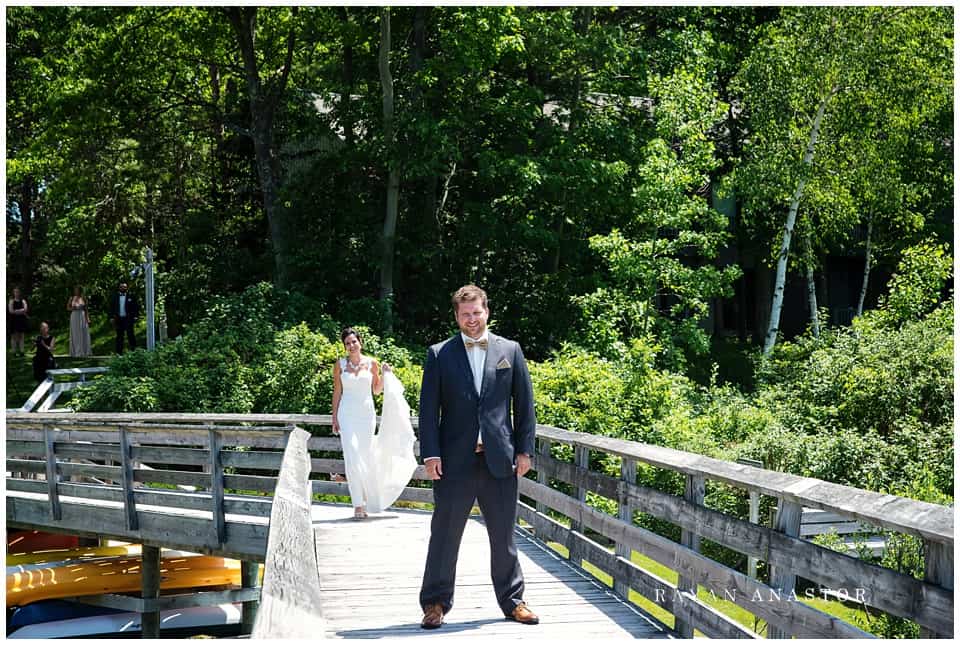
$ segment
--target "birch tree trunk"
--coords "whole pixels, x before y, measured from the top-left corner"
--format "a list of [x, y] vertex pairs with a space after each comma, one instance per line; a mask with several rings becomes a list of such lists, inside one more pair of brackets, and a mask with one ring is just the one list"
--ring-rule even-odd
[[[810, 316], [811, 330], [815, 338], [819, 338], [820, 334], [820, 329], [818, 307], [814, 271], [812, 262], [807, 264], [806, 269], [806, 280], [808, 304], [810, 311]], [[808, 239], [807, 244], [809, 248], [810, 243]]]
[[387, 153], [388, 177], [386, 200], [386, 212], [384, 217], [381, 274], [380, 297], [384, 305], [385, 319], [385, 332], [389, 334], [393, 333], [394, 254], [398, 212], [399, 180], [399, 172], [393, 157], [395, 135], [393, 118], [394, 108], [393, 82], [389, 66], [389, 56], [391, 36], [390, 23], [390, 9], [384, 6], [381, 10], [381, 35], [379, 55], [379, 71], [383, 94], [383, 107], [384, 135]]
[[816, 144], [819, 137], [821, 123], [828, 103], [838, 90], [835, 86], [819, 105], [811, 129], [810, 139], [802, 161], [803, 169], [792, 198], [784, 228], [782, 242], [777, 264], [774, 292], [771, 307], [771, 312], [763, 352], [764, 357], [769, 355], [775, 345], [779, 327], [783, 303], [788, 259], [791, 240], [801, 199], [803, 195], [806, 182], [805, 172], [812, 164]]
[[865, 255], [865, 261], [862, 284], [855, 316], [860, 317], [863, 312], [863, 308], [868, 288], [868, 282], [872, 266], [871, 243], [872, 245], [872, 216], [868, 221]]

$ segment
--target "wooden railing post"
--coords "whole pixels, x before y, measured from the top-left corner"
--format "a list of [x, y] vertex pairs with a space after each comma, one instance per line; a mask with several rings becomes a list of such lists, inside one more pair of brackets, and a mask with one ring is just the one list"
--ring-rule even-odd
[[[951, 547], [942, 543], [929, 540], [924, 540], [925, 575], [923, 579], [951, 591], [954, 589], [953, 577], [954, 572], [953, 551]], [[920, 632], [920, 638], [953, 638], [953, 633], [939, 633], [933, 630], [921, 627]]]
[[48, 484], [48, 492], [51, 516], [54, 521], [60, 521], [62, 516], [58, 489], [59, 475], [58, 475], [54, 441], [54, 431], [51, 425], [46, 424], [43, 426], [44, 432], [45, 453], [46, 465], [46, 477]]
[[[687, 475], [685, 484], [684, 499], [692, 504], [703, 505], [705, 494], [705, 478], [700, 475]], [[696, 552], [700, 552], [700, 536], [694, 532], [687, 529], [681, 529], [681, 544]], [[678, 590], [682, 592], [688, 592], [695, 598], [697, 594], [698, 584], [695, 579], [682, 575], [678, 579]], [[675, 620], [675, 631], [683, 638], [694, 638], [694, 626], [678, 617]]]
[[[540, 438], [538, 440], [539, 444], [537, 450], [538, 457], [549, 458], [551, 455], [551, 449], [552, 443], [548, 440]], [[549, 478], [546, 472], [541, 469], [537, 469], [537, 482], [545, 486], [549, 486]], [[541, 513], [546, 513], [548, 508], [543, 502], [536, 501], [536, 510]]]
[[[590, 452], [588, 447], [574, 444], [574, 462], [576, 466], [585, 469], [589, 469], [589, 462]], [[585, 502], [588, 489], [583, 486], [577, 486], [574, 491], [576, 499], [583, 503]], [[583, 528], [580, 522], [575, 518], [571, 518], [571, 531], [582, 532]], [[574, 562], [579, 565], [580, 561]]]
[[[801, 519], [803, 507], [798, 503], [779, 498], [774, 530], [792, 537], [799, 536]], [[783, 570], [779, 567], [770, 566], [770, 586], [775, 590], [779, 590], [782, 598], [786, 597], [794, 590], [796, 582], [795, 572]], [[768, 624], [767, 629], [767, 637], [782, 639], [793, 636], [785, 630]]]
[[[618, 514], [620, 519], [629, 524], [633, 525], [633, 515], [636, 505], [628, 501], [628, 491], [626, 486], [622, 485], [620, 491], [620, 498], [618, 502]], [[637, 463], [636, 459], [622, 458], [621, 463], [621, 481], [625, 483], [636, 484]], [[614, 577], [614, 590], [625, 599], [629, 598], [630, 587], [627, 581]], [[631, 561], [632, 549], [629, 543], [616, 542], [616, 555]]]
[[133, 487], [134, 481], [133, 465], [128, 430], [121, 426], [119, 432], [120, 454], [121, 458], [123, 498], [127, 530], [138, 531], [138, 520]]
[[223, 475], [221, 453], [222, 439], [218, 431], [214, 428], [210, 428], [208, 432], [208, 440], [210, 456], [209, 463], [211, 482], [210, 492], [211, 496], [211, 506], [213, 522], [213, 528], [217, 544], [221, 546], [225, 543], [225, 521]]
[[[161, 574], [160, 570], [161, 560], [159, 547], [143, 545], [141, 551], [141, 593], [143, 601], [156, 600], [159, 596]], [[151, 611], [145, 611], [141, 613], [141, 638], [146, 639], [152, 639], [159, 638], [160, 632], [160, 611], [155, 609]]]
[[[259, 563], [245, 560], [241, 562], [241, 584], [243, 589], [252, 589], [259, 588], [260, 584], [259, 579]], [[259, 600], [245, 601], [242, 605], [241, 634], [248, 634], [252, 633], [259, 607]]]

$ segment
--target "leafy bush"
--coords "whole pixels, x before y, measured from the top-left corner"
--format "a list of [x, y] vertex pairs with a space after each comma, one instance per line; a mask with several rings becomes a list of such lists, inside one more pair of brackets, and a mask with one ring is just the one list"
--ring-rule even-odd
[[[78, 409], [108, 411], [249, 412], [329, 413], [332, 405], [332, 365], [343, 352], [338, 325], [302, 297], [275, 293], [269, 285], [260, 283], [239, 294], [213, 299], [205, 315], [189, 326], [183, 335], [151, 352], [135, 351], [113, 359], [108, 373], [78, 392], [72, 404]], [[397, 377], [405, 384], [405, 396], [415, 410], [422, 368], [412, 363], [409, 352], [364, 330], [364, 352], [395, 364]], [[310, 315], [319, 329], [314, 332], [305, 321], [285, 328], [293, 318]]]

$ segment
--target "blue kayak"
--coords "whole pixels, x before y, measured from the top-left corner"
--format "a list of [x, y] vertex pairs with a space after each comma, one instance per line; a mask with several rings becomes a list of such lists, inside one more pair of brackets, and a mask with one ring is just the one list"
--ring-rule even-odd
[[7, 633], [24, 626], [34, 624], [77, 618], [121, 613], [125, 610], [100, 607], [77, 602], [54, 599], [37, 601], [14, 609], [7, 623]]

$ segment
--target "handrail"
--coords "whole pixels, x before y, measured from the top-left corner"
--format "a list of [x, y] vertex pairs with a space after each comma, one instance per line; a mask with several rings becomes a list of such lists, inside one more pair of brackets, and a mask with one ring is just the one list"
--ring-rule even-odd
[[313, 538], [311, 508], [310, 460], [307, 448], [309, 433], [296, 427], [289, 436], [273, 499], [265, 563], [265, 572], [261, 595], [261, 603], [252, 635], [253, 638], [316, 638], [324, 635], [324, 622], [320, 611], [321, 599], [320, 581]]
[[687, 475], [696, 475], [812, 508], [834, 511], [879, 527], [910, 534], [952, 546], [954, 538], [953, 509], [939, 505], [865, 490], [812, 478], [763, 469], [668, 448], [608, 437], [568, 431], [546, 426], [538, 426], [537, 436], [544, 439], [571, 444], [642, 462]]
[[[954, 539], [953, 509], [943, 506], [865, 490], [812, 478], [762, 469], [668, 448], [608, 437], [568, 431], [544, 425], [537, 425], [537, 437], [544, 440], [566, 443], [638, 461], [684, 474], [700, 476], [812, 508], [833, 511], [878, 527], [914, 535], [950, 546]], [[331, 415], [295, 414], [120, 413], [72, 413], [68, 419], [61, 413], [7, 413], [8, 427], [40, 426], [48, 422], [66, 428], [88, 421], [111, 422], [138, 421], [145, 422], [178, 421], [218, 424], [230, 422], [287, 425], [292, 424], [329, 426], [333, 421]], [[418, 427], [418, 418], [412, 418], [413, 427]], [[127, 424], [132, 429], [139, 425]]]
[[[538, 503], [536, 510], [521, 503], [520, 516], [540, 538], [565, 545], [576, 565], [585, 559], [613, 576], [616, 589], [625, 596], [632, 589], [675, 615], [680, 635], [692, 635], [693, 627], [710, 636], [741, 637], [753, 634], [697, 600], [695, 590], [699, 584], [723, 598], [725, 590], [737, 591], [739, 604], [769, 623], [769, 635], [867, 636], [857, 628], [800, 603], [758, 603], [749, 597], [755, 593], [789, 595], [798, 575], [836, 590], [866, 588], [869, 592], [859, 600], [872, 607], [918, 622], [924, 635], [953, 635], [953, 514], [951, 508], [724, 461], [682, 451], [602, 436], [572, 432], [542, 425], [537, 427], [538, 453], [534, 463], [538, 480], [523, 479], [520, 493]], [[50, 474], [49, 454], [90, 458], [97, 450], [120, 459], [119, 429], [148, 445], [129, 447], [128, 462], [119, 466], [55, 463], [52, 482], [14, 480], [14, 490], [50, 491], [50, 511], [61, 501], [93, 489], [55, 479], [59, 475], [92, 475], [117, 480], [124, 474], [131, 485], [120, 489], [95, 488], [99, 498], [126, 502], [127, 508], [173, 498], [183, 508], [209, 508], [211, 497], [132, 487], [132, 482], [148, 481], [207, 486], [210, 475], [182, 470], [127, 470], [131, 458], [178, 464], [215, 464], [216, 470], [229, 466], [277, 471], [279, 453], [222, 450], [218, 461], [201, 448], [194, 447], [202, 433], [216, 433], [218, 446], [285, 447], [278, 432], [295, 424], [298, 448], [308, 473], [343, 473], [343, 459], [310, 457], [308, 450], [339, 451], [338, 438], [308, 435], [301, 426], [329, 426], [330, 415], [258, 414], [108, 413], [8, 414], [8, 470]], [[819, 508], [890, 530], [923, 538], [927, 562], [924, 581], [819, 546], [799, 536], [801, 508]], [[706, 479], [777, 498], [779, 511], [775, 528], [761, 526], [704, 506], [702, 493]], [[699, 553], [701, 537], [768, 564], [769, 584], [756, 581]], [[672, 471], [686, 478], [686, 495], [679, 496], [637, 485], [637, 463]], [[272, 492], [280, 486], [273, 476], [223, 474], [223, 488]], [[681, 545], [633, 524], [636, 510], [670, 522], [681, 529]], [[631, 551], [639, 551], [680, 574], [677, 586], [658, 579], [630, 562]], [[226, 495], [219, 512], [263, 514], [270, 508], [265, 499]], [[621, 458], [622, 472], [619, 478], [589, 470], [591, 450]], [[347, 484], [323, 479], [306, 480], [311, 493], [347, 495]], [[619, 510], [615, 518], [585, 503], [588, 492], [614, 501]], [[410, 486], [399, 499], [431, 503], [431, 489]], [[551, 444], [567, 444], [575, 449], [575, 464], [551, 457]], [[562, 482], [572, 488], [572, 496], [555, 489], [551, 482]], [[616, 554], [594, 540], [604, 538], [616, 544]], [[422, 466], [414, 473], [413, 480], [426, 479]], [[556, 512], [570, 519], [569, 526], [556, 521]], [[587, 528], [603, 538], [587, 538]], [[292, 447], [287, 441], [283, 463]]]

